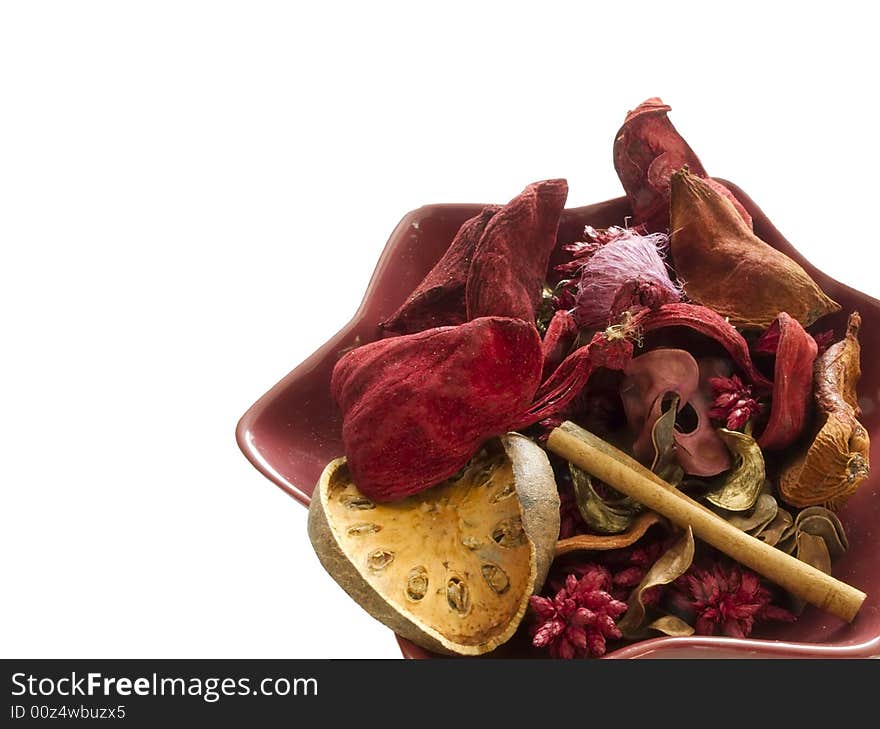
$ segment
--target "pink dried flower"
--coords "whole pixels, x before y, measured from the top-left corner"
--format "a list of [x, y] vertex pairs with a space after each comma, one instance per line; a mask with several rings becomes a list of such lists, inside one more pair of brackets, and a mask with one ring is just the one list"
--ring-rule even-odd
[[742, 638], [750, 635], [756, 623], [764, 621], [793, 622], [797, 617], [784, 608], [772, 604], [772, 596], [769, 590], [762, 585], [758, 575], [733, 563], [728, 565], [717, 562], [708, 569], [692, 568], [673, 583], [678, 592], [671, 603], [689, 618], [695, 618], [695, 632], [704, 635], [723, 635]]
[[664, 261], [669, 238], [663, 234], [642, 235], [632, 229], [614, 227], [599, 231], [588, 226], [585, 230], [587, 241], [564, 247], [575, 257], [572, 261], [557, 268], [572, 277], [572, 286], [576, 285], [575, 305], [571, 313], [581, 328], [604, 328], [608, 323], [621, 288], [635, 283], [634, 296], [638, 290], [651, 291], [651, 299], [656, 298], [663, 303], [681, 300], [682, 288], [671, 280]]
[[555, 658], [597, 657], [606, 654], [606, 639], [618, 639], [623, 636], [614, 621], [627, 610], [626, 604], [613, 598], [608, 591], [611, 586], [611, 577], [606, 568], [592, 564], [582, 567], [580, 578], [572, 573], [567, 576], [564, 584], [554, 597], [532, 596], [529, 601], [536, 618], [529, 629], [534, 647], [548, 647], [551, 656]]
[[737, 375], [733, 375], [729, 378], [725, 377], [711, 377], [708, 381], [713, 390], [714, 396], [713, 405], [709, 412], [710, 417], [714, 419], [724, 421], [728, 430], [740, 430], [754, 416], [761, 412], [763, 406], [753, 397], [751, 386], [745, 385]]

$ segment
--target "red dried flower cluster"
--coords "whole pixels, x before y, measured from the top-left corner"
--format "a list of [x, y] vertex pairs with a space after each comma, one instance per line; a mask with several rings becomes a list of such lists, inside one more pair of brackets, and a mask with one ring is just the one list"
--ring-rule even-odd
[[724, 421], [728, 430], [739, 430], [754, 416], [761, 412], [763, 406], [752, 396], [752, 386], [744, 384], [740, 378], [734, 374], [730, 378], [722, 377], [714, 377], [709, 379], [709, 383], [713, 390], [714, 398], [713, 405], [709, 412], [711, 418]]
[[709, 568], [692, 568], [673, 583], [678, 590], [669, 602], [690, 617], [693, 613], [695, 633], [706, 635], [720, 634], [732, 637], [748, 637], [757, 622], [769, 621], [782, 622], [793, 622], [797, 617], [784, 608], [771, 604], [772, 596], [769, 590], [762, 585], [758, 575], [733, 563], [728, 565], [717, 562]]
[[591, 563], [580, 569], [581, 577], [569, 573], [564, 584], [554, 597], [532, 596], [529, 601], [536, 618], [530, 630], [534, 647], [548, 647], [551, 657], [569, 659], [573, 658], [598, 657], [606, 653], [606, 639], [618, 639], [623, 637], [614, 620], [626, 611], [628, 605], [613, 598], [610, 592], [612, 582], [610, 573], [603, 567]]

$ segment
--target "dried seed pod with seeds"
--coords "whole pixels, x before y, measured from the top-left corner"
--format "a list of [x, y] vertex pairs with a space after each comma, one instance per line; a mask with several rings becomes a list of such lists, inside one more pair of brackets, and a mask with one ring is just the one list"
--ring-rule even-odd
[[492, 651], [513, 636], [526, 611], [529, 596], [541, 589], [552, 561], [559, 528], [559, 502], [554, 475], [545, 451], [526, 436], [510, 433], [488, 442], [464, 469], [446, 481], [394, 503], [373, 503], [358, 491], [344, 458], [335, 459], [325, 468], [310, 505], [308, 530], [313, 547], [326, 570], [367, 612], [400, 635], [428, 649], [444, 654], [477, 655]]

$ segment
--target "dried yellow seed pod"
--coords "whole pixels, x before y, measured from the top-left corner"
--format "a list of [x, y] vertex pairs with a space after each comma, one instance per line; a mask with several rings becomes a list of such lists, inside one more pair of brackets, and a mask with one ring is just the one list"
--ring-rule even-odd
[[453, 478], [405, 499], [378, 504], [364, 498], [352, 481], [344, 458], [335, 459], [325, 468], [310, 504], [308, 529], [311, 542], [323, 566], [345, 591], [375, 618], [405, 638], [434, 652], [474, 656], [492, 651], [513, 636], [526, 611], [529, 597], [540, 589], [551, 564], [559, 530], [559, 501], [554, 476], [545, 452], [531, 440], [513, 432], [490, 442]]

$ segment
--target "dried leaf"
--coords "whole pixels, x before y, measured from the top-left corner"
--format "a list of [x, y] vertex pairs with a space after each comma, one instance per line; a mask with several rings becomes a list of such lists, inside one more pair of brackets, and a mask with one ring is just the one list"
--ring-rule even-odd
[[703, 180], [684, 169], [672, 174], [670, 211], [671, 251], [676, 271], [685, 282], [685, 291], [692, 300], [709, 307], [740, 329], [766, 329], [781, 311], [786, 312], [806, 327], [824, 315], [841, 310], [840, 306], [826, 295], [800, 265], [756, 236], [728, 200]]
[[656, 586], [669, 584], [682, 575], [690, 566], [693, 560], [695, 547], [692, 529], [688, 527], [682, 534], [681, 538], [666, 551], [652, 566], [630, 596], [627, 611], [618, 622], [618, 627], [625, 637], [631, 639], [639, 639], [651, 633], [647, 628], [647, 610], [643, 600], [644, 591]]
[[668, 636], [679, 637], [686, 637], [694, 634], [694, 628], [677, 616], [669, 614], [658, 618], [650, 623], [645, 627], [649, 630], [655, 630]]
[[631, 526], [635, 514], [644, 508], [630, 499], [625, 498], [616, 503], [606, 501], [599, 496], [593, 487], [590, 475], [570, 462], [569, 466], [575, 498], [580, 514], [584, 521], [590, 528], [603, 534], [619, 534]]
[[721, 428], [717, 431], [736, 459], [734, 468], [717, 478], [704, 498], [711, 503], [729, 511], [747, 511], [755, 505], [765, 483], [765, 465], [761, 450], [751, 435]]
[[842, 524], [836, 514], [826, 508], [817, 506], [805, 508], [799, 513], [795, 522], [795, 527], [798, 532], [822, 537], [826, 543], [832, 560], [842, 557], [848, 548], [848, 541]]
[[780, 507], [772, 521], [755, 531], [749, 532], [754, 536], [760, 539], [771, 546], [775, 546], [786, 539], [789, 533], [792, 533], [794, 529], [794, 519], [788, 511]]
[[778, 511], [778, 505], [776, 500], [770, 493], [760, 493], [752, 509], [746, 512], [731, 514], [725, 517], [730, 524], [743, 531], [752, 533], [769, 525], [774, 519]]
[[680, 397], [676, 395], [668, 401], [667, 409], [656, 421], [651, 432], [651, 440], [654, 451], [654, 455], [650, 469], [668, 483], [678, 486], [685, 473], [677, 461], [675, 443], [675, 426]]

